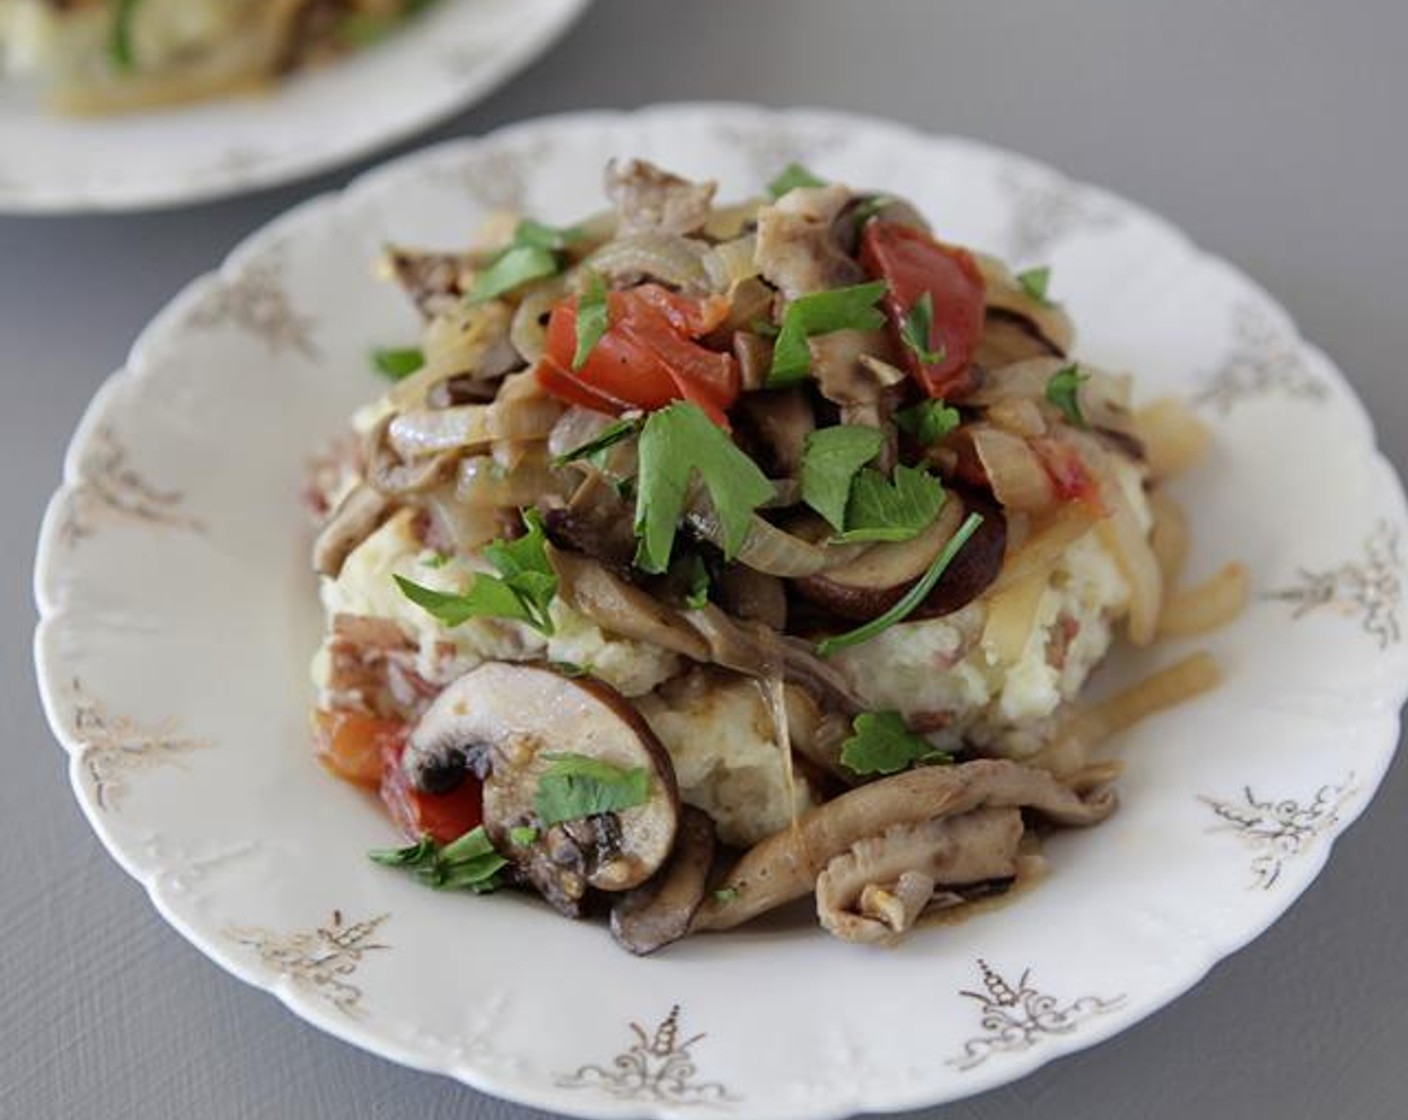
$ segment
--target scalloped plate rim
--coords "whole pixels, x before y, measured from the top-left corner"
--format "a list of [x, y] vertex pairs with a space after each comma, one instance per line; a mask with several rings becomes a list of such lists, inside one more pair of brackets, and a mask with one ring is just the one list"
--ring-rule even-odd
[[[1380, 446], [1368, 410], [1336, 363], [1302, 336], [1293, 318], [1269, 292], [1234, 264], [1201, 248], [1181, 229], [1141, 205], [1102, 188], [1075, 180], [1041, 161], [972, 138], [929, 132], [882, 118], [828, 109], [772, 109], [731, 102], [666, 102], [633, 110], [584, 110], [540, 117], [504, 126], [478, 137], [455, 139], [426, 147], [362, 173], [345, 187], [303, 201], [243, 238], [217, 267], [189, 282], [158, 312], [134, 341], [127, 363], [104, 380], [83, 413], [65, 454], [62, 484], [49, 501], [41, 523], [33, 587], [39, 612], [33, 647], [41, 703], [58, 745], [70, 756], [70, 782], [86, 818], [115, 862], [142, 885], [162, 919], [229, 974], [274, 996], [295, 1015], [336, 1038], [401, 1065], [450, 1077], [475, 1089], [528, 1107], [571, 1110], [569, 1114], [591, 1117], [672, 1117], [685, 1114], [686, 1107], [582, 1096], [567, 1099], [551, 1085], [525, 1085], [466, 1062], [438, 1060], [404, 1045], [357, 1030], [357, 1021], [336, 1018], [314, 1001], [297, 998], [295, 990], [182, 918], [165, 900], [159, 873], [144, 873], [120, 850], [82, 781], [81, 745], [64, 723], [54, 681], [46, 677], [42, 646], [48, 628], [64, 613], [47, 595], [43, 575], [54, 566], [58, 545], [58, 521], [77, 483], [81, 453], [104, 417], [109, 402], [129, 380], [139, 380], [146, 341], [213, 279], [227, 273], [314, 214], [337, 205], [378, 181], [467, 151], [540, 131], [653, 117], [707, 113], [755, 120], [833, 124], [903, 133], [917, 142], [958, 146], [1080, 186], [1158, 228], [1197, 258], [1228, 273], [1287, 329], [1295, 346], [1314, 356], [1338, 386], [1369, 443], [1365, 453], [1375, 466], [1377, 484], [1401, 511], [1408, 511], [1403, 482]], [[961, 1091], [936, 1097], [933, 1088], [881, 1094], [860, 1090], [829, 1105], [770, 1109], [770, 1117], [842, 1120], [859, 1112], [908, 1110], [963, 1099], [1021, 1079], [1049, 1063], [1094, 1046], [1129, 1029], [1197, 986], [1217, 963], [1244, 948], [1277, 922], [1324, 870], [1336, 842], [1372, 803], [1392, 762], [1403, 725], [1401, 709], [1408, 696], [1408, 680], [1402, 680], [1396, 695], [1366, 714], [1366, 724], [1387, 744], [1374, 758], [1373, 772], [1356, 773], [1358, 785], [1373, 792], [1343, 807], [1336, 825], [1298, 862], [1296, 879], [1261, 918], [1218, 940], [1201, 941], [1196, 963], [1160, 989], [1160, 994], [1093, 1022], [1079, 1035], [1054, 1038], [1011, 1057], [1011, 1063], [973, 1071]]]

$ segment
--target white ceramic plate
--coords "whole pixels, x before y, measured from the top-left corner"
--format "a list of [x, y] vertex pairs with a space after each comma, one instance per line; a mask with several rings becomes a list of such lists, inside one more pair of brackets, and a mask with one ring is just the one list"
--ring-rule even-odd
[[383, 43], [328, 66], [293, 76], [263, 96], [229, 98], [170, 109], [95, 119], [63, 118], [43, 109], [36, 85], [0, 79], [0, 154], [0, 204], [0, 213], [121, 210], [183, 204], [282, 183], [352, 159], [418, 131], [482, 97], [557, 41], [589, 0], [445, 0]]
[[[1320, 871], [1334, 837], [1365, 808], [1394, 750], [1408, 669], [1402, 622], [1404, 496], [1344, 378], [1257, 286], [1144, 210], [1009, 153], [846, 115], [678, 105], [629, 115], [591, 114], [548, 119], [418, 154], [300, 207], [258, 234], [160, 314], [92, 405], [75, 438], [39, 547], [37, 661], [49, 718], [69, 754], [74, 790], [102, 840], [169, 921], [212, 958], [321, 1028], [378, 1053], [532, 1105], [586, 1116], [679, 1116], [696, 1105], [772, 1120], [918, 1107], [987, 1089], [1118, 1032], [1168, 1002], [1272, 922]], [[398, 293], [371, 280], [367, 263], [382, 243], [461, 244], [489, 207], [508, 205], [562, 223], [598, 205], [599, 170], [608, 157], [632, 153], [721, 181], [724, 197], [754, 191], [788, 159], [803, 159], [822, 175], [908, 194], [949, 238], [1054, 267], [1054, 290], [1071, 308], [1090, 361], [1139, 371], [1142, 395], [1190, 396], [1218, 436], [1212, 461], [1179, 484], [1196, 526], [1193, 579], [1236, 556], [1255, 573], [1256, 599], [1237, 625], [1207, 640], [1230, 674], [1222, 689], [1125, 735], [1121, 811], [1104, 826], [1055, 838], [1050, 878], [1009, 905], [879, 952], [842, 944], [805, 925], [695, 938], [646, 961], [624, 955], [598, 925], [568, 923], [525, 897], [441, 896], [366, 861], [364, 851], [395, 839], [374, 804], [321, 771], [307, 747], [307, 662], [320, 628], [299, 494], [305, 460], [378, 385], [366, 366], [370, 348], [414, 338], [415, 318]], [[1185, 653], [1166, 646], [1109, 667], [1105, 685]]]

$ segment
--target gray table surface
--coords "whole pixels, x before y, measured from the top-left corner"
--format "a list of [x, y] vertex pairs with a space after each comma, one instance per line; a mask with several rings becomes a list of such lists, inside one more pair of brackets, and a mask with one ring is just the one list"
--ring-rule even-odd
[[[866, 2], [602, 0], [555, 50], [501, 91], [425, 139], [478, 133], [508, 121], [578, 107], [630, 107], [660, 100], [722, 98], [780, 105], [822, 104], [898, 118], [932, 130], [968, 134], [1028, 153], [1150, 205], [1260, 279], [1341, 365], [1375, 414], [1383, 443], [1400, 470], [1408, 463], [1408, 218], [1408, 148], [1402, 143], [1408, 8], [1393, 0], [1360, 0], [1351, 7], [1304, 0], [1100, 3], [1090, 0], [1014, 0], [984, 6], [927, 0]], [[0, 710], [4, 756], [0, 795], [0, 1115], [11, 1120], [224, 1120], [228, 1118], [525, 1118], [533, 1113], [359, 1052], [297, 1021], [271, 998], [232, 980], [171, 931], [91, 835], [67, 789], [64, 766], [40, 715], [29, 658], [31, 545], [68, 436], [88, 399], [143, 324], [184, 282], [213, 265], [238, 238], [304, 197], [344, 182], [351, 170], [250, 197], [158, 215], [0, 220], [0, 377], [9, 403], [0, 412], [0, 627]], [[1408, 903], [1400, 820], [1408, 806], [1408, 762], [1399, 761], [1367, 815], [1340, 842], [1324, 875], [1280, 923], [1169, 1008], [1105, 1045], [1053, 1064], [1024, 1081], [930, 1114], [970, 1120], [1026, 1116], [1102, 1120], [1258, 1117], [1375, 1120], [1408, 1114], [1408, 962], [1404, 954]]]

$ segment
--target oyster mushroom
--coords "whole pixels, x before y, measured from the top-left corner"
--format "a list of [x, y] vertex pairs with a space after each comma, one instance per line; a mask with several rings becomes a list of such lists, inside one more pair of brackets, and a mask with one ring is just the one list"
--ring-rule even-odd
[[[669, 757], [645, 722], [615, 690], [591, 678], [571, 678], [542, 666], [493, 662], [472, 670], [445, 689], [423, 716], [411, 736], [401, 765], [417, 787], [444, 790], [455, 774], [473, 770], [484, 779], [484, 828], [497, 849], [555, 908], [573, 917], [581, 913], [589, 888], [610, 892], [631, 890], [648, 880], [666, 862], [674, 846], [679, 814], [678, 793]], [[627, 777], [644, 772], [645, 801], [578, 816], [543, 799], [544, 782], [568, 761]], [[597, 780], [577, 769], [579, 785]]]
[[643, 230], [682, 235], [697, 232], [707, 221], [716, 187], [714, 182], [693, 183], [643, 160], [632, 159], [622, 163], [613, 160], [608, 165], [606, 175], [606, 194], [615, 206], [619, 220], [619, 233], [627, 234]]
[[317, 535], [312, 552], [313, 568], [319, 574], [336, 578], [350, 553], [386, 520], [394, 507], [389, 498], [365, 483], [358, 485], [345, 496]]
[[978, 809], [956, 817], [937, 818], [917, 824], [895, 825], [876, 836], [866, 837], [829, 862], [816, 880], [817, 913], [823, 927], [842, 940], [867, 943], [892, 943], [911, 928], [939, 889], [949, 890], [1016, 875], [1018, 848], [1024, 829], [1018, 808]]
[[815, 188], [798, 188], [790, 191], [771, 205], [760, 208], [757, 215], [757, 234], [754, 259], [760, 274], [791, 301], [811, 292], [857, 283], [865, 278], [861, 267], [841, 246], [832, 225], [851, 196], [848, 189], [838, 184]]
[[1102, 788], [1082, 797], [1059, 783], [1048, 773], [1005, 760], [980, 760], [954, 766], [928, 767], [910, 771], [857, 788], [802, 815], [795, 826], [769, 837], [749, 850], [723, 879], [724, 893], [704, 902], [694, 920], [693, 930], [731, 929], [813, 890], [821, 873], [832, 861], [868, 837], [878, 836], [894, 826], [917, 826], [933, 820], [958, 817], [985, 809], [1028, 809], [1059, 825], [1082, 826], [1098, 823], [1114, 811], [1114, 792]]
[[620, 896], [611, 910], [611, 932], [617, 942], [633, 953], [643, 956], [685, 936], [695, 912], [703, 901], [715, 850], [714, 824], [707, 814], [689, 805], [682, 809], [675, 849], [668, 864], [648, 882]]

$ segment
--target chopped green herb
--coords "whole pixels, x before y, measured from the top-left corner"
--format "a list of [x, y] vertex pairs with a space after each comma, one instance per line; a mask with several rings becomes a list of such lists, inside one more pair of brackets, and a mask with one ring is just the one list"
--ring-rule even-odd
[[591, 667], [587, 665], [581, 665], [573, 662], [557, 660], [549, 662], [549, 666], [555, 671], [567, 677], [578, 678], [591, 675]]
[[402, 22], [399, 16], [376, 15], [368, 13], [351, 13], [345, 17], [337, 27], [336, 36], [340, 43], [348, 47], [362, 48], [381, 42]]
[[560, 268], [558, 258], [552, 251], [530, 245], [512, 246], [496, 258], [490, 265], [477, 275], [469, 295], [470, 303], [481, 303], [496, 298], [529, 282], [556, 274]]
[[623, 768], [589, 756], [572, 753], [545, 755], [551, 764], [540, 779], [533, 806], [543, 826], [548, 827], [563, 822], [631, 808], [645, 803], [649, 793], [649, 774], [645, 767]]
[[578, 227], [554, 227], [529, 219], [521, 219], [517, 224], [511, 246], [518, 247], [529, 247], [557, 251], [561, 251], [585, 239], [587, 234]]
[[943, 361], [946, 355], [946, 349], [941, 343], [936, 351], [930, 348], [930, 341], [932, 337], [933, 305], [931, 292], [925, 291], [905, 314], [900, 331], [901, 338], [907, 348], [913, 352], [921, 363], [928, 365], [937, 364]]
[[641, 428], [642, 420], [638, 417], [618, 419], [604, 427], [599, 434], [583, 444], [553, 459], [552, 465], [555, 469], [559, 469], [575, 461], [587, 459], [599, 467], [603, 466], [602, 454], [610, 448], [634, 435]]
[[687, 500], [691, 480], [697, 471], [703, 482], [724, 532], [723, 548], [726, 560], [735, 559], [748, 531], [754, 510], [776, 494], [773, 485], [756, 465], [696, 404], [679, 402], [651, 413], [643, 425], [639, 443], [635, 527], [638, 543], [635, 565], [648, 573], [662, 573], [668, 568], [674, 537]]
[[769, 387], [787, 385], [804, 379], [811, 370], [811, 353], [806, 341], [811, 337], [844, 329], [873, 330], [885, 324], [885, 314], [875, 305], [888, 289], [887, 282], [880, 280], [851, 286], [812, 293], [799, 297], [787, 305], [774, 349], [773, 361], [767, 381]]
[[481, 825], [442, 847], [427, 835], [415, 845], [399, 849], [374, 850], [368, 853], [370, 859], [385, 866], [405, 868], [412, 871], [418, 881], [435, 889], [447, 890], [464, 889], [479, 893], [489, 893], [503, 885], [503, 871], [508, 863], [494, 848]]
[[1073, 364], [1062, 368], [1052, 375], [1047, 384], [1045, 392], [1046, 399], [1060, 410], [1069, 422], [1080, 428], [1088, 427], [1079, 402], [1079, 386], [1090, 379], [1090, 375], [1081, 372], [1078, 365]]
[[1049, 265], [1026, 270], [1017, 274], [1016, 278], [1021, 287], [1031, 298], [1044, 305], [1050, 305], [1048, 293], [1051, 271]]
[[853, 213], [856, 221], [859, 225], [863, 225], [879, 214], [892, 203], [893, 199], [884, 195], [873, 195], [865, 198], [855, 206]]
[[892, 711], [862, 713], [855, 718], [852, 725], [853, 735], [842, 744], [841, 762], [856, 775], [888, 775], [900, 772], [917, 763], [932, 762], [952, 763], [952, 755], [935, 749], [924, 739], [910, 731], [899, 713]]
[[768, 185], [769, 192], [774, 199], [778, 199], [792, 190], [801, 187], [822, 187], [827, 185], [826, 181], [820, 178], [799, 163], [793, 161], [775, 178]]
[[876, 541], [902, 541], [911, 539], [932, 525], [947, 498], [941, 480], [922, 468], [898, 465], [891, 480], [875, 469], [863, 469], [854, 479], [846, 508], [845, 531], [836, 539], [847, 542]]
[[726, 887], [717, 889], [712, 893], [715, 900], [721, 903], [727, 903], [736, 900], [740, 895], [740, 890], [735, 887]]
[[769, 319], [760, 317], [753, 319], [749, 325], [750, 331], [762, 338], [773, 339], [778, 336], [780, 328]]
[[423, 836], [417, 844], [399, 849], [376, 849], [368, 853], [369, 859], [386, 866], [418, 866], [437, 853], [440, 846], [428, 836]]
[[606, 285], [600, 274], [593, 272], [589, 274], [586, 287], [578, 298], [576, 320], [576, 344], [572, 365], [574, 371], [581, 369], [593, 349], [609, 328], [609, 310]]
[[969, 515], [920, 580], [891, 608], [876, 618], [850, 631], [824, 639], [817, 644], [817, 652], [822, 656], [828, 656], [838, 650], [866, 642], [910, 615], [929, 595], [955, 557], [985, 520], [981, 515], [974, 513]]
[[476, 617], [506, 618], [524, 622], [546, 635], [553, 634], [550, 606], [557, 589], [557, 579], [545, 553], [546, 537], [541, 519], [535, 510], [526, 510], [523, 516], [529, 533], [515, 541], [497, 540], [485, 548], [485, 554], [498, 570], [499, 576], [478, 572], [465, 593], [445, 592], [423, 586], [399, 575], [393, 577], [403, 594], [450, 629]]
[[434, 570], [442, 568], [448, 563], [451, 558], [448, 554], [439, 552], [433, 552], [429, 556], [423, 557], [420, 561], [421, 565]]
[[372, 363], [377, 371], [392, 381], [400, 381], [421, 369], [425, 363], [424, 352], [419, 348], [377, 348], [372, 353]]
[[898, 426], [923, 446], [932, 446], [956, 429], [961, 423], [960, 413], [940, 400], [927, 400], [896, 413], [895, 419]]
[[393, 577], [402, 594], [446, 626], [452, 628], [476, 617], [490, 617], [509, 618], [527, 622], [531, 620], [529, 613], [513, 590], [495, 577], [481, 573], [476, 575], [468, 591], [464, 593], [444, 592], [424, 586], [399, 575]]
[[108, 41], [108, 55], [113, 66], [119, 71], [130, 72], [136, 68], [136, 61], [133, 39], [133, 21], [141, 0], [117, 0]]
[[803, 501], [823, 517], [837, 531], [844, 530], [847, 504], [851, 494], [852, 483], [858, 471], [882, 450], [885, 436], [876, 428], [847, 425], [836, 425], [815, 430], [806, 439], [801, 468], [801, 493]]
[[536, 827], [528, 826], [517, 826], [509, 829], [509, 840], [515, 847], [525, 847], [534, 843], [539, 835], [539, 831]]
[[411, 0], [398, 10], [383, 14], [365, 13], [353, 13], [345, 16], [336, 28], [336, 36], [343, 45], [356, 48], [366, 47], [381, 41], [392, 32], [431, 4], [435, 0]]
[[695, 552], [688, 557], [687, 566], [688, 585], [685, 601], [690, 610], [700, 610], [708, 605], [711, 583], [708, 571], [703, 559]]

